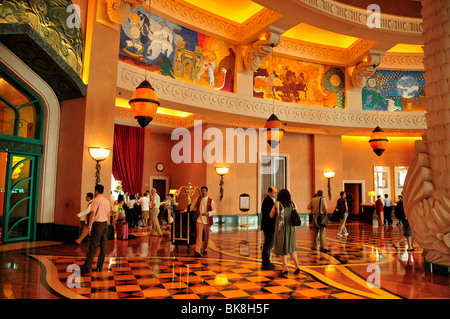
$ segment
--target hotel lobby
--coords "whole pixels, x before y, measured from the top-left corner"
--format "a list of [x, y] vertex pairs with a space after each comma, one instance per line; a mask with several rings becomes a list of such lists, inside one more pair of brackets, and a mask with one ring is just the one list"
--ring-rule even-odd
[[[0, 189], [0, 299], [115, 300], [135, 299], [204, 302], [214, 300], [261, 302], [283, 307], [282, 301], [302, 299], [353, 300], [450, 299], [450, 0], [395, 1], [383, 0], [153, 0], [33, 1], [13, 0], [0, 3]], [[151, 232], [155, 220], [131, 222], [131, 213], [126, 213], [127, 239], [122, 239], [112, 217], [109, 221], [103, 269], [80, 275], [90, 244], [90, 235], [77, 244], [81, 231], [79, 213], [87, 209], [87, 197], [98, 183], [104, 186], [103, 196], [111, 202], [111, 215], [122, 194], [142, 196], [153, 189], [161, 199], [160, 225], [166, 232], [160, 237]], [[282, 259], [272, 251], [270, 257], [275, 269], [262, 268], [264, 233], [261, 229], [263, 201], [270, 186], [289, 190], [302, 222], [294, 229], [299, 270], [288, 256], [288, 274], [282, 276]], [[194, 204], [205, 186], [214, 206], [207, 253], [196, 256]], [[320, 189], [327, 204], [326, 250], [314, 250], [314, 217], [308, 206]], [[346, 232], [340, 234], [340, 221], [334, 213], [341, 191], [346, 193], [348, 212]], [[378, 195], [392, 200], [392, 213], [381, 218], [374, 205]], [[401, 196], [408, 224], [393, 213]], [[412, 247], [400, 242], [409, 223], [412, 233]], [[170, 193], [174, 198], [173, 216], [162, 208]], [[174, 303], [178, 314], [184, 303]]]

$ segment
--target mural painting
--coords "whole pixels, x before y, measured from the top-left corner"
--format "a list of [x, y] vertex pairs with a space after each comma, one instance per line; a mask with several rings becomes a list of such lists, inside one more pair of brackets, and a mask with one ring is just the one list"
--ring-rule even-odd
[[235, 57], [236, 46], [221, 40], [215, 39], [188, 29], [152, 14], [149, 29], [148, 12], [140, 8], [136, 8], [127, 21], [122, 24], [121, 30], [119, 59], [124, 62], [146, 68], [150, 71], [179, 80], [233, 93]]
[[254, 97], [258, 97], [266, 99], [275, 99], [279, 101], [308, 105], [345, 109], [345, 79], [344, 68], [293, 60], [281, 57], [274, 56], [269, 57], [262, 61], [258, 70], [254, 72], [253, 93]]
[[362, 90], [362, 102], [363, 110], [373, 110], [397, 112], [425, 112], [425, 108], [424, 99], [425, 93], [424, 89], [425, 83], [424, 75], [422, 71], [401, 71], [377, 70], [367, 81], [365, 86]]

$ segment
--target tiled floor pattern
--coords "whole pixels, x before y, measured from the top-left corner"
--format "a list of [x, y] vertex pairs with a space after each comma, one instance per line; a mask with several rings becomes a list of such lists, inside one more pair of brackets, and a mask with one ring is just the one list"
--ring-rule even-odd
[[[272, 255], [271, 260], [277, 265], [274, 271], [261, 270], [261, 250], [263, 243], [263, 232], [256, 230], [228, 229], [224, 232], [216, 231], [212, 233], [207, 256], [200, 258], [193, 257], [193, 249], [189, 252], [182, 245], [177, 252], [167, 236], [161, 237], [149, 236], [148, 232], [141, 229], [134, 229], [135, 239], [125, 240], [109, 240], [107, 245], [106, 262], [102, 272], [96, 272], [80, 277], [73, 270], [84, 263], [88, 244], [84, 243], [80, 246], [68, 243], [50, 242], [34, 242], [0, 245], [0, 298], [93, 299], [254, 299], [348, 299], [450, 298], [450, 288], [448, 278], [428, 273], [424, 269], [422, 251], [416, 244], [417, 251], [407, 252], [403, 244], [398, 251], [391, 245], [398, 240], [402, 232], [402, 227], [376, 227], [356, 221], [352, 221], [347, 223], [348, 237], [337, 238], [337, 224], [331, 224], [327, 229], [327, 253], [312, 251], [312, 231], [309, 225], [303, 225], [296, 230], [298, 256], [301, 272], [295, 276], [293, 264], [289, 257], [290, 271], [288, 278], [280, 277], [281, 261], [279, 257]], [[380, 287], [368, 287], [368, 277], [373, 266], [380, 267], [382, 279]]]
[[[73, 274], [67, 272], [68, 267], [73, 264], [82, 265], [84, 258], [59, 257], [51, 256], [34, 256], [45, 264], [46, 260], [56, 268], [59, 284], [49, 283], [51, 287], [68, 298], [111, 299], [222, 299], [240, 298], [249, 299], [303, 299], [308, 298], [331, 299], [357, 299], [366, 297], [340, 289], [331, 286], [302, 271], [297, 275], [290, 273], [287, 278], [279, 277], [280, 270], [267, 271], [261, 270], [260, 263], [221, 259], [207, 258], [198, 259], [192, 258], [112, 258], [108, 259], [110, 271], [95, 272], [87, 276], [81, 276], [78, 287], [73, 279]], [[67, 279], [72, 279], [72, 287], [68, 288]], [[221, 284], [221, 278], [226, 278], [226, 284]]]
[[[151, 255], [141, 257], [125, 256], [116, 249], [116, 257], [108, 256], [102, 272], [96, 272], [80, 277], [70, 271], [70, 267], [83, 264], [84, 256], [29, 255], [44, 266], [46, 273], [44, 284], [61, 297], [69, 298], [112, 299], [146, 298], [157, 299], [228, 299], [232, 298], [255, 299], [282, 299], [315, 298], [319, 299], [398, 298], [397, 295], [381, 288], [368, 289], [366, 280], [347, 267], [387, 263], [393, 261], [393, 253], [392, 242], [398, 239], [401, 229], [380, 228], [370, 232], [362, 231], [349, 225], [350, 236], [344, 238], [336, 239], [336, 227], [330, 227], [327, 231], [327, 249], [332, 250], [327, 254], [311, 250], [311, 231], [307, 229], [297, 229], [297, 252], [301, 267], [301, 273], [295, 276], [293, 266], [287, 278], [280, 277], [281, 266], [272, 271], [262, 270], [260, 259], [263, 236], [261, 231], [242, 231], [218, 234], [212, 234], [208, 258], [195, 258], [182, 249], [176, 254], [167, 239], [150, 237], [150, 242], [157, 241], [159, 250], [155, 249]], [[272, 256], [274, 264], [281, 265], [279, 258]], [[117, 241], [116, 245], [128, 245], [128, 242]], [[327, 272], [334, 275], [328, 277]]]

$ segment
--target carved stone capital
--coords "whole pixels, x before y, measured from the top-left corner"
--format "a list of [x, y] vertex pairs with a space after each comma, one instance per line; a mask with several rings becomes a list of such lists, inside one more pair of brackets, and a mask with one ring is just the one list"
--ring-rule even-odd
[[245, 53], [244, 64], [246, 70], [251, 71], [256, 71], [259, 67], [262, 60], [263, 59], [268, 56], [273, 52], [273, 48], [279, 44], [281, 39], [281, 35], [274, 32], [266, 31], [262, 40], [258, 40], [249, 45]]
[[141, 5], [146, 2], [142, 0], [106, 0], [106, 7], [108, 16], [112, 22], [119, 24], [124, 23], [129, 17], [131, 13], [136, 7]]
[[365, 86], [367, 79], [375, 73], [377, 67], [381, 62], [381, 56], [377, 54], [371, 54], [367, 56], [367, 61], [363, 61], [359, 63], [355, 66], [351, 72], [351, 77], [353, 86], [357, 88], [362, 88]]

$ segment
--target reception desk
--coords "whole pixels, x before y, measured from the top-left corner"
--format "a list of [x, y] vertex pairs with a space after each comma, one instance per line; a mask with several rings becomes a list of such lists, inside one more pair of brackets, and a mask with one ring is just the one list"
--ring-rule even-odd
[[373, 223], [373, 219], [376, 218], [375, 213], [375, 204], [367, 203], [363, 203], [359, 205], [361, 206], [361, 211], [360, 220], [361, 220], [366, 223], [372, 224]]

